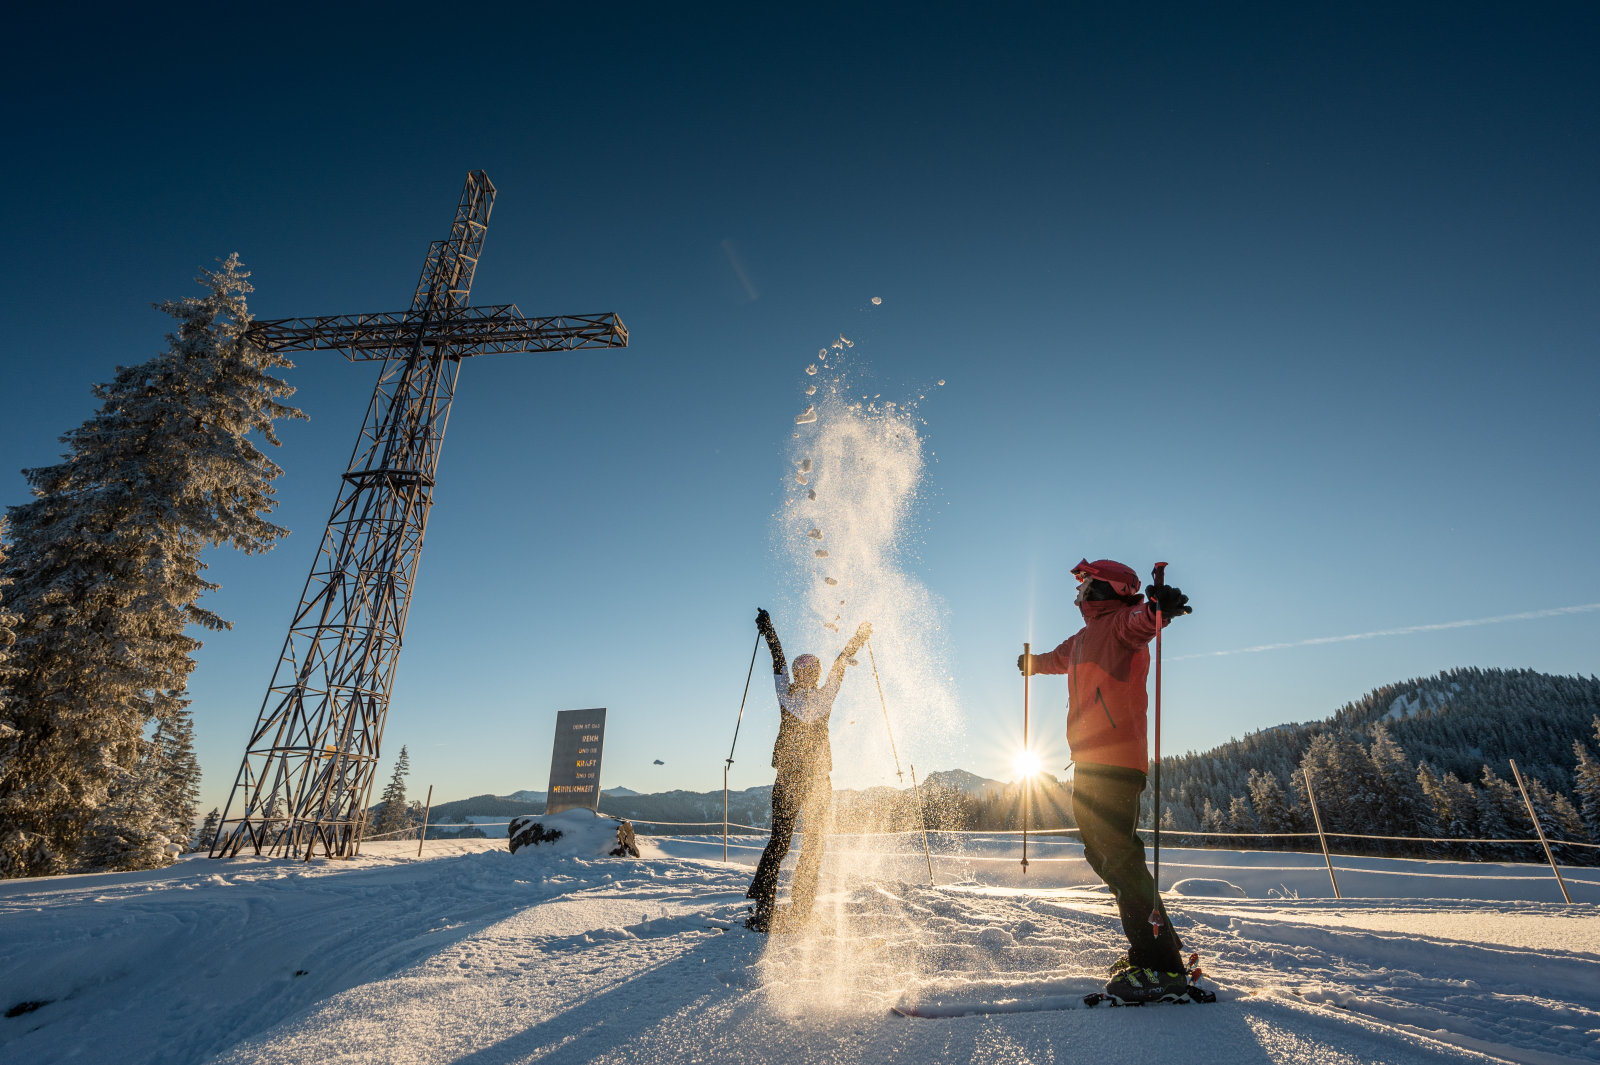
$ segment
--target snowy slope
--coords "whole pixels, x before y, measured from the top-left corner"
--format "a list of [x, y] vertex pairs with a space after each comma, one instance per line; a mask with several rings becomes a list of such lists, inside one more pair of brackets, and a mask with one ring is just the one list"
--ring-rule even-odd
[[[133, 1063], [458, 1062], [933, 1062], [1182, 1061], [1191, 1065], [1453, 1061], [1600, 1062], [1600, 872], [1571, 871], [1576, 904], [1562, 905], [1548, 869], [1346, 859], [1340, 886], [1370, 897], [1333, 901], [1317, 855], [1164, 851], [1175, 920], [1188, 945], [1200, 951], [1223, 1000], [1216, 1005], [1010, 1013], [944, 1020], [907, 1020], [888, 1013], [892, 1003], [1012, 1008], [1077, 1004], [1117, 952], [1113, 910], [1070, 843], [1035, 840], [1026, 877], [1012, 859], [1015, 843], [965, 842], [966, 857], [936, 859], [941, 887], [929, 889], [920, 852], [882, 853], [905, 838], [842, 837], [832, 841], [818, 920], [804, 932], [763, 939], [736, 924], [756, 849], [738, 843], [724, 866], [719, 840], [663, 839], [634, 861], [503, 850], [503, 841], [430, 842], [421, 861], [413, 844], [374, 844], [354, 863], [194, 859], [162, 872], [0, 882], [0, 1010], [31, 1000], [47, 1004], [0, 1021], [0, 1061], [112, 1061]], [[1220, 881], [1240, 888], [1247, 898], [1212, 898]]]

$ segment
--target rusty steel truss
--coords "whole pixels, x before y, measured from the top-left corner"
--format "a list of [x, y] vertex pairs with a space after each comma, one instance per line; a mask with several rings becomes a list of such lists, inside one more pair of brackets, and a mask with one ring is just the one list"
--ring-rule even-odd
[[355, 361], [384, 361], [352, 456], [210, 852], [216, 858], [241, 852], [310, 858], [319, 850], [330, 858], [359, 854], [390, 696], [431, 503], [439, 456], [462, 358], [481, 354], [625, 347], [628, 332], [614, 314], [524, 318], [515, 305], [467, 306], [496, 190], [482, 170], [468, 173], [449, 239], [432, 243], [409, 311], [254, 322], [247, 335], [257, 344], [274, 351], [336, 350]]

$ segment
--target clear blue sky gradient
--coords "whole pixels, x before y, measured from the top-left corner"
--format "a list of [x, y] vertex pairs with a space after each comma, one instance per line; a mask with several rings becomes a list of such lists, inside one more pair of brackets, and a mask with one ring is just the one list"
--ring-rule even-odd
[[[1600, 612], [1218, 657], [1205, 652], [1598, 602], [1596, 346], [1600, 325], [1600, 10], [1591, 4], [1142, 5], [776, 11], [631, 5], [482, 11], [399, 5], [281, 8], [21, 15], [8, 69], [0, 501], [25, 499], [21, 468], [54, 461], [58, 436], [92, 411], [91, 383], [159, 351], [166, 322], [148, 303], [193, 292], [196, 268], [237, 250], [254, 273], [253, 312], [264, 318], [404, 308], [429, 241], [444, 235], [465, 171], [484, 168], [500, 190], [472, 300], [545, 313], [616, 310], [633, 333], [627, 351], [481, 358], [464, 366], [385, 740], [384, 765], [407, 743], [416, 795], [432, 782], [438, 799], [545, 786], [555, 711], [604, 704], [612, 709], [603, 783], [647, 790], [719, 787], [760, 605], [777, 603], [786, 579], [772, 541], [803, 364], [841, 331], [858, 342], [852, 357], [886, 398], [924, 394], [929, 471], [903, 564], [945, 603], [950, 664], [968, 728], [960, 757], [906, 724], [899, 746], [919, 766], [1007, 776], [1022, 694], [1013, 661], [1024, 638], [1051, 647], [1078, 627], [1068, 568], [1081, 556], [1167, 562], [1198, 610], [1169, 631], [1164, 744], [1176, 752], [1330, 711], [1377, 685], [1461, 665], [1595, 672]], [[207, 808], [224, 801], [373, 384], [375, 368], [313, 353], [291, 373], [311, 422], [285, 426], [278, 516], [295, 534], [268, 556], [211, 559], [230, 633], [208, 635], [192, 685]], [[765, 784], [776, 707], [758, 676], [730, 782]], [[1047, 767], [1065, 764], [1061, 682], [1034, 684]], [[893, 782], [889, 765], [836, 783]]]

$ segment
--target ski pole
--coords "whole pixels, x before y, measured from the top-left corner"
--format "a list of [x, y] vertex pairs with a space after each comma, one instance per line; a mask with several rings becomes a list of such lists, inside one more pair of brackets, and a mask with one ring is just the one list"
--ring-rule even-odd
[[[1031, 817], [1031, 774], [1026, 774], [1027, 764], [1025, 758], [1024, 762], [1023, 801], [1024, 806], [1021, 865], [1025, 875], [1028, 868], [1027, 848], [1029, 824]], [[1023, 745], [1024, 755], [1028, 754], [1029, 716], [1029, 695], [1031, 671], [1030, 643], [1025, 641], [1023, 655], [1024, 671], [1024, 722]]]
[[[1162, 630], [1163, 620], [1159, 597], [1155, 603], [1157, 627], [1156, 640], [1154, 730], [1154, 792], [1153, 801], [1154, 821], [1153, 826], [1154, 880], [1158, 898], [1160, 887], [1159, 861], [1160, 855], [1161, 802], [1161, 736]], [[1168, 563], [1160, 561], [1153, 566], [1153, 585], [1158, 591], [1164, 587], [1164, 571]]]
[[728, 780], [729, 770], [734, 761], [733, 756], [751, 681], [753, 677], [753, 666], [761, 641], [761, 633], [758, 632], [753, 649], [738, 717], [729, 755], [725, 761], [724, 776], [723, 862], [727, 862], [728, 832]]
[[[866, 643], [886, 724], [886, 730], [888, 734], [896, 766], [897, 778], [903, 785], [903, 779], [893, 738], [890, 721], [873, 650], [869, 639]], [[912, 769], [913, 791], [930, 879], [930, 886], [934, 886], [934, 882], [925, 822], [920, 801], [920, 795], [913, 764]]]
[[897, 778], [902, 785], [904, 778], [898, 760], [897, 750], [894, 743], [890, 721], [875, 659], [869, 639], [866, 643], [882, 708], [896, 768]]
[[931, 854], [928, 843], [927, 832], [918, 790], [914, 764], [910, 764], [910, 769], [913, 782], [914, 799], [917, 807], [926, 861], [930, 882], [930, 887], [936, 886], [931, 861]]

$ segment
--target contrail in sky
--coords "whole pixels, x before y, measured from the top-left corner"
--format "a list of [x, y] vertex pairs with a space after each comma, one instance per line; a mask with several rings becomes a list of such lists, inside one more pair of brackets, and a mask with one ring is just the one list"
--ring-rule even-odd
[[1176, 656], [1171, 660], [1179, 660], [1253, 653], [1289, 648], [1344, 642], [1433, 631], [1471, 627], [1521, 620], [1530, 620], [1590, 612], [1600, 610], [1600, 602], [1490, 617], [1414, 626], [1335, 636], [1322, 637], [1289, 642], [1267, 644], [1235, 649]]

